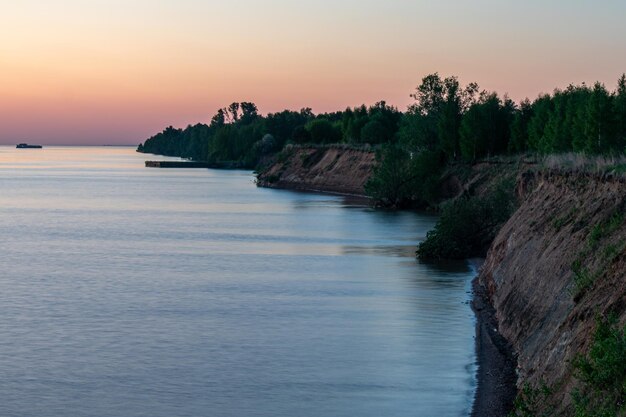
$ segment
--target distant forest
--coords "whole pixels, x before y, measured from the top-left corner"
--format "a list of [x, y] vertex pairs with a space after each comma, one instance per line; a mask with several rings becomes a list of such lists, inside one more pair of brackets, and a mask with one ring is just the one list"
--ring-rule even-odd
[[206, 161], [238, 161], [243, 166], [253, 168], [261, 155], [279, 151], [286, 143], [305, 144], [345, 143], [350, 144], [396, 144], [410, 152], [430, 151], [440, 153], [441, 159], [470, 161], [490, 155], [532, 151], [544, 154], [573, 151], [591, 154], [623, 152], [626, 145], [626, 75], [620, 76], [615, 91], [609, 91], [602, 83], [571, 85], [563, 90], [556, 89], [552, 94], [541, 95], [532, 102], [527, 99], [518, 104], [493, 92], [481, 91], [475, 82], [462, 87], [455, 76], [442, 79], [437, 73], [425, 77], [411, 96], [416, 100], [404, 113], [382, 101], [372, 106], [361, 106], [331, 113], [314, 114], [310, 108], [294, 111], [287, 110], [262, 116], [253, 102], [234, 103], [216, 112], [209, 125], [201, 123], [181, 129], [170, 127], [148, 139], [139, 147], [139, 151]]
[[[181, 129], [169, 127], [139, 145], [138, 151], [212, 162], [229, 162], [231, 167], [254, 168], [268, 156], [280, 152], [286, 144], [320, 144], [339, 143], [362, 146], [368, 144], [377, 150], [381, 165], [376, 171], [368, 187], [368, 194], [391, 205], [405, 205], [402, 200], [427, 199], [438, 171], [449, 163], [462, 161], [471, 162], [490, 156], [525, 153], [546, 154], [568, 152], [591, 154], [623, 154], [626, 147], [626, 75], [620, 76], [615, 90], [610, 91], [602, 83], [574, 85], [517, 104], [505, 96], [482, 90], [474, 82], [463, 87], [455, 76], [443, 78], [436, 73], [424, 77], [411, 96], [415, 101], [404, 113], [382, 101], [368, 107], [364, 105], [331, 113], [314, 114], [310, 108], [260, 115], [256, 105], [250, 102], [234, 103], [217, 111], [208, 125], [201, 123]], [[393, 187], [395, 195], [388, 195]]]
[[212, 162], [236, 162], [240, 167], [254, 168], [262, 156], [280, 151], [287, 143], [302, 144], [320, 144], [339, 143], [376, 145], [395, 142], [395, 137], [399, 129], [403, 114], [393, 107], [381, 102], [369, 107], [363, 106], [336, 112], [315, 115], [309, 107], [296, 111], [287, 110], [262, 116], [253, 102], [234, 103], [218, 111], [212, 118], [209, 125], [201, 124], [191, 125], [184, 129], [168, 128], [147, 140], [137, 149], [141, 152], [152, 153]]

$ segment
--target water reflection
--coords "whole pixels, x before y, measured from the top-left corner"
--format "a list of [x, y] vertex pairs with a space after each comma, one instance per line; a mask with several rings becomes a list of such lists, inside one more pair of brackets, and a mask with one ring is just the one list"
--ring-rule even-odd
[[389, 256], [411, 258], [415, 258], [415, 246], [401, 245], [388, 245], [366, 246], [341, 246], [341, 255], [360, 255]]
[[475, 269], [465, 260], [442, 260], [444, 261], [428, 262], [420, 262], [424, 265], [427, 265], [430, 270], [434, 271], [437, 275], [454, 274], [459, 274], [476, 273]]
[[473, 316], [466, 303], [472, 273], [465, 264], [420, 264], [414, 257], [415, 247], [436, 221], [432, 215], [378, 211], [346, 197], [254, 188], [251, 171], [165, 170], [143, 168], [143, 160], [161, 157], [141, 155], [128, 148], [44, 148], [42, 153], [16, 153], [16, 149], [0, 148], [0, 160], [0, 278], [0, 362], [2, 415], [79, 416], [103, 415], [158, 416], [182, 415], [307, 417], [330, 416], [461, 416], [469, 414], [473, 387]]

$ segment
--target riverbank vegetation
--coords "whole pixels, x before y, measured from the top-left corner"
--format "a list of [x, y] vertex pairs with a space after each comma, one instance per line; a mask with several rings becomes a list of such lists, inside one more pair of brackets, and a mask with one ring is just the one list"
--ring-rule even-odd
[[626, 327], [622, 328], [617, 324], [617, 319], [613, 316], [603, 319], [597, 319], [597, 326], [592, 345], [587, 355], [579, 355], [573, 364], [576, 370], [577, 376], [582, 383], [580, 388], [573, 392], [573, 397], [576, 417], [597, 417], [622, 416], [626, 414], [626, 354]]
[[[348, 144], [368, 144], [379, 147], [382, 160], [398, 161], [411, 172], [422, 169], [412, 161], [425, 152], [442, 166], [453, 161], [475, 161], [489, 156], [530, 152], [545, 154], [572, 152], [590, 154], [613, 154], [623, 152], [626, 145], [626, 75], [620, 76], [615, 91], [610, 91], [601, 83], [574, 85], [541, 95], [532, 102], [527, 99], [517, 104], [507, 97], [483, 90], [474, 82], [462, 87], [456, 77], [442, 78], [436, 73], [424, 77], [412, 95], [414, 102], [404, 113], [382, 101], [370, 106], [363, 105], [331, 113], [315, 114], [309, 107], [296, 111], [287, 110], [262, 116], [253, 102], [234, 103], [217, 111], [208, 124], [200, 123], [182, 128], [169, 127], [139, 145], [138, 151], [209, 161], [239, 161], [242, 166], [253, 167], [263, 155], [280, 151], [286, 143], [305, 144], [343, 143]], [[409, 200], [422, 199], [417, 193], [406, 191], [404, 197]]]
[[264, 116], [259, 114], [256, 104], [247, 102], [235, 103], [217, 111], [208, 125], [200, 123], [181, 129], [170, 127], [148, 139], [138, 147], [138, 151], [187, 158], [195, 160], [213, 162], [230, 162], [242, 168], [255, 168], [264, 157], [278, 153], [289, 143], [322, 145], [339, 143], [347, 145], [361, 146], [367, 144], [374, 146], [394, 141], [403, 113], [382, 101], [368, 107], [364, 105], [342, 111], [315, 115], [309, 107], [296, 111], [286, 110]]
[[[615, 316], [611, 315], [608, 317], [596, 319], [596, 327], [591, 345], [587, 353], [578, 355], [571, 365], [575, 371], [576, 378], [578, 382], [577, 387], [572, 392], [572, 412], [575, 417], [612, 417], [626, 415], [626, 360], [626, 327], [620, 327]], [[549, 404], [549, 398], [554, 388], [541, 383], [539, 387], [532, 387], [527, 384], [520, 390], [509, 417], [547, 417], [553, 415], [554, 407]]]
[[493, 189], [480, 196], [463, 196], [447, 203], [442, 210], [441, 215], [434, 229], [428, 232], [426, 240], [418, 246], [417, 255], [424, 260], [461, 259], [484, 256], [500, 228], [509, 218], [516, 207], [516, 200], [514, 194], [514, 187], [510, 181], [502, 181]]
[[[181, 129], [169, 127], [139, 145], [138, 151], [186, 158], [252, 169], [275, 158], [287, 144], [314, 145], [340, 144], [357, 147], [368, 146], [376, 150], [378, 162], [365, 189], [377, 206], [397, 208], [427, 207], [443, 210], [440, 223], [418, 250], [419, 256], [425, 259], [460, 258], [482, 254], [494, 231], [515, 204], [512, 186], [508, 193], [465, 193], [458, 201], [446, 203], [441, 191], [444, 174], [451, 166], [468, 165], [493, 158], [524, 154], [543, 155], [548, 164], [585, 164], [589, 155], [603, 155], [605, 160], [613, 161], [615, 172], [626, 171], [623, 155], [626, 145], [626, 74], [619, 78], [615, 89], [611, 91], [601, 83], [573, 85], [516, 104], [506, 96], [483, 90], [474, 82], [463, 86], [456, 77], [443, 78], [436, 73], [425, 76], [411, 96], [415, 101], [404, 113], [382, 101], [370, 106], [363, 105], [331, 113], [316, 114], [309, 108], [261, 115], [253, 102], [234, 103], [216, 112], [209, 124], [198, 124]], [[561, 161], [549, 155], [566, 154], [571, 155]]]

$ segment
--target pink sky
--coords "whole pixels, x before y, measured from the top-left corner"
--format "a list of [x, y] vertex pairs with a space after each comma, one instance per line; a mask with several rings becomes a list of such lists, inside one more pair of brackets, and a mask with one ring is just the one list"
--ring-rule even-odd
[[517, 100], [572, 83], [602, 81], [612, 90], [619, 75], [626, 70], [626, 26], [621, 23], [626, 11], [623, 1], [604, 1], [602, 6], [559, 0], [546, 5], [539, 1], [515, 2], [489, 0], [465, 1], [426, 1], [320, 0], [308, 3], [279, 0], [266, 1], [134, 0], [50, 1], [24, 0], [3, 7], [3, 23], [0, 27], [0, 143], [9, 145], [21, 141], [46, 144], [136, 144], [168, 125], [181, 126], [197, 122], [207, 122], [216, 109], [235, 101], [255, 101], [262, 113], [310, 106], [318, 113], [383, 100], [404, 109], [411, 102], [409, 95], [425, 74], [458, 75], [463, 83], [477, 81], [482, 88], [508, 94]]

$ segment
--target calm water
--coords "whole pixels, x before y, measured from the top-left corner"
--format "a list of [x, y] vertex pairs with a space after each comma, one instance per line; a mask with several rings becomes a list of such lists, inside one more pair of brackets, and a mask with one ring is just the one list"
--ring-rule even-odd
[[415, 214], [374, 211], [338, 197], [255, 188], [251, 171], [172, 170], [143, 168], [145, 157], [128, 148], [51, 148], [24, 151], [2, 146], [0, 156], [0, 416], [269, 416], [273, 417], [342, 416], [466, 416], [470, 410], [474, 387], [473, 315], [467, 303], [472, 273], [466, 265], [435, 267], [419, 264], [413, 257], [414, 246], [434, 224], [434, 218]]

